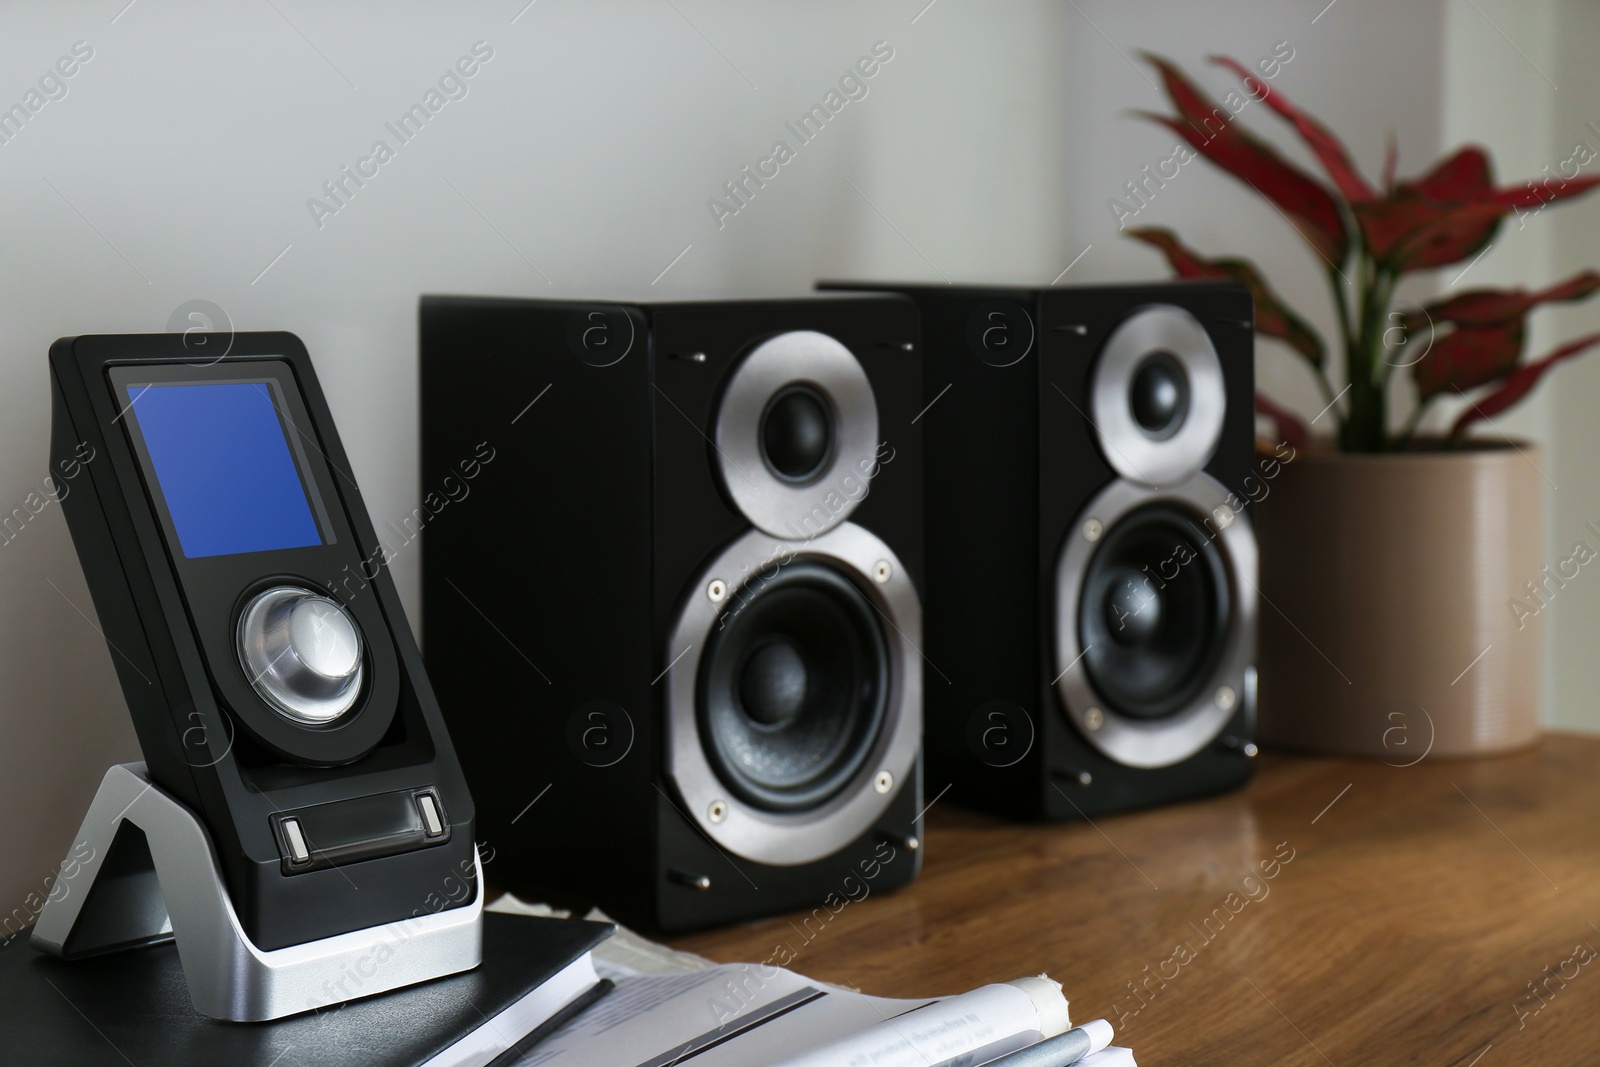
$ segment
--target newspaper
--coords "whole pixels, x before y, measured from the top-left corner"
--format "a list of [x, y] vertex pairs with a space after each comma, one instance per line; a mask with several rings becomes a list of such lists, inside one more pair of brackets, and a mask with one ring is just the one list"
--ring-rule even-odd
[[[618, 926], [617, 934], [592, 952], [597, 973], [615, 982], [615, 989], [592, 1008], [551, 1034], [519, 1061], [518, 1067], [737, 1067], [795, 1062], [889, 1067], [902, 1062], [920, 1067], [973, 1067], [1067, 1028], [1066, 1001], [1049, 979], [1026, 979], [949, 998], [900, 999], [876, 997], [816, 981], [770, 964], [715, 964], [693, 954], [675, 951]], [[490, 909], [517, 914], [563, 914], [506, 895]], [[1133, 1058], [1102, 1058], [1120, 1050], [1109, 1049], [1083, 1062], [1085, 1067], [1132, 1067]], [[601, 912], [591, 912], [586, 918], [609, 922]], [[820, 1049], [823, 1059], [807, 1058]]]

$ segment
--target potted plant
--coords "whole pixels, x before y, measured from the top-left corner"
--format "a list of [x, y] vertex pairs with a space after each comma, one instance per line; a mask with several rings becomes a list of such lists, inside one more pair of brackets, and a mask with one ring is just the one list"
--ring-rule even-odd
[[[1494, 187], [1489, 156], [1479, 147], [1462, 147], [1416, 178], [1398, 180], [1392, 139], [1378, 187], [1362, 176], [1332, 132], [1231, 58], [1213, 59], [1242, 79], [1242, 90], [1215, 104], [1170, 62], [1151, 56], [1177, 115], [1144, 114], [1178, 135], [1180, 162], [1197, 154], [1254, 189], [1294, 226], [1324, 266], [1338, 320], [1344, 387], [1335, 390], [1327, 347], [1314, 329], [1271, 290], [1261, 272], [1246, 259], [1202, 257], [1167, 230], [1136, 227], [1127, 234], [1160, 250], [1179, 277], [1238, 279], [1254, 293], [1257, 333], [1283, 341], [1301, 357], [1321, 390], [1337, 434], [1315, 441], [1299, 417], [1258, 394], [1257, 410], [1276, 426], [1282, 470], [1264, 492], [1251, 493], [1261, 549], [1260, 736], [1266, 743], [1414, 762], [1426, 754], [1459, 755], [1514, 749], [1539, 737], [1539, 613], [1600, 547], [1600, 536], [1575, 545], [1570, 559], [1544, 561], [1540, 454], [1528, 443], [1466, 433], [1520, 401], [1549, 370], [1600, 342], [1600, 333], [1580, 337], [1535, 360], [1522, 360], [1527, 317], [1539, 305], [1585, 299], [1600, 289], [1600, 274], [1589, 270], [1543, 289], [1468, 289], [1402, 311], [1394, 305], [1396, 286], [1408, 275], [1474, 261], [1510, 215], [1522, 227], [1548, 205], [1592, 189], [1600, 178], [1579, 176], [1573, 162], [1517, 187]], [[1327, 175], [1323, 181], [1242, 128], [1235, 115], [1256, 100], [1293, 127]], [[1467, 401], [1446, 434], [1419, 433], [1424, 414], [1443, 397]], [[1410, 373], [1416, 404], [1402, 417], [1391, 409], [1398, 375]]]

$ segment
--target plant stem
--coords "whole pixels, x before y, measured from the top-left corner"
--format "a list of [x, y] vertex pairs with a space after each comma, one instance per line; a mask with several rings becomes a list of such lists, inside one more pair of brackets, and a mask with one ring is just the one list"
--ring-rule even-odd
[[1330, 405], [1336, 404], [1338, 398], [1327, 375], [1325, 367], [1313, 366], [1313, 376], [1316, 383], [1322, 392], [1324, 400]]
[[1350, 400], [1348, 416], [1342, 428], [1342, 448], [1348, 452], [1375, 453], [1385, 451], [1388, 445], [1386, 396], [1377, 356], [1381, 343], [1383, 316], [1387, 309], [1386, 291], [1389, 287], [1387, 274], [1362, 250], [1355, 257], [1359, 267], [1357, 300], [1353, 316], [1347, 323], [1345, 333], [1347, 372]]
[[1330, 264], [1327, 276], [1333, 293], [1341, 339], [1348, 345], [1348, 340], [1352, 334], [1349, 304], [1344, 291], [1344, 286], [1349, 284], [1348, 278], [1334, 266]]
[[1350, 389], [1350, 417], [1346, 427], [1347, 433], [1343, 447], [1345, 451], [1354, 452], [1370, 451], [1365, 445], [1365, 429], [1369, 421], [1370, 392], [1363, 372], [1365, 368], [1360, 347], [1360, 336], [1365, 318], [1364, 306], [1366, 301], [1368, 282], [1365, 257], [1358, 254], [1357, 261], [1359, 268], [1351, 320], [1345, 332], [1346, 360], [1346, 375]]
[[[1350, 330], [1349, 306], [1343, 289], [1349, 279], [1331, 262], [1326, 276], [1332, 291], [1337, 314], [1340, 339], [1348, 353]], [[1334, 390], [1325, 365], [1315, 367], [1315, 377], [1323, 392], [1324, 398], [1330, 406], [1336, 404], [1340, 394]], [[1349, 419], [1348, 412], [1341, 412], [1336, 409], [1334, 413], [1339, 421], [1339, 435], [1342, 448], [1347, 447], [1344, 442]], [[1347, 355], [1347, 373], [1349, 368]]]
[[1432, 398], [1419, 401], [1415, 404], [1411, 413], [1405, 421], [1401, 431], [1397, 436], [1393, 447], [1395, 451], [1402, 451], [1410, 444]]

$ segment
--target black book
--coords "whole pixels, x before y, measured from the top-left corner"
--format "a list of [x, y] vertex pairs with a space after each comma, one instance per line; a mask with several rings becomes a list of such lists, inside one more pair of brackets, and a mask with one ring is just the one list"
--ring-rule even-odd
[[170, 943], [71, 962], [36, 953], [21, 936], [0, 951], [0, 1064], [148, 1067], [314, 1067], [325, 1064], [420, 1067], [503, 1067], [603, 994], [611, 985], [596, 976], [589, 951], [613, 932], [609, 924], [484, 913], [484, 962], [475, 970], [315, 1012], [264, 1023], [223, 1022], [200, 1015], [192, 1007], [175, 946]]

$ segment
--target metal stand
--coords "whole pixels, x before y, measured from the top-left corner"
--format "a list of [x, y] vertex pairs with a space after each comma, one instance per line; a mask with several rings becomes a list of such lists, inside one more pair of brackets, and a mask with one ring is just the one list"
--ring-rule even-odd
[[320, 1009], [352, 998], [340, 988], [355, 976], [361, 997], [470, 969], [481, 961], [482, 873], [478, 866], [476, 898], [468, 905], [269, 951], [258, 949], [243, 931], [223, 881], [208, 833], [192, 812], [150, 782], [143, 763], [110, 766], [80, 828], [75, 853], [90, 852], [62, 894], [52, 892], [33, 929], [32, 944], [43, 952], [70, 959], [174, 939], [194, 1007], [206, 1016], [235, 1021], [262, 1021]]

